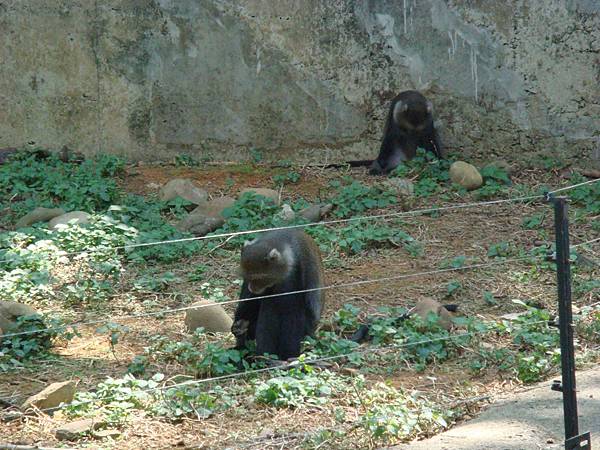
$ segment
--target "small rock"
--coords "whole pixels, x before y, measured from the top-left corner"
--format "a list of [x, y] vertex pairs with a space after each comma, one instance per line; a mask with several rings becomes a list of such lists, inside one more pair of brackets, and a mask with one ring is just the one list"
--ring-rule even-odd
[[404, 178], [389, 178], [383, 183], [387, 188], [395, 193], [400, 196], [412, 196], [414, 192], [414, 184], [411, 180]]
[[274, 437], [276, 434], [274, 430], [269, 428], [266, 428], [262, 430], [258, 437], [260, 439], [265, 439]]
[[240, 196], [248, 192], [252, 192], [259, 195], [272, 199], [278, 206], [280, 203], [280, 199], [279, 192], [275, 190], [266, 188], [245, 188], [240, 191]]
[[121, 431], [116, 429], [104, 429], [106, 430], [102, 430], [94, 432], [94, 437], [101, 438], [113, 438], [113, 439], [121, 435]]
[[231, 207], [235, 202], [234, 198], [226, 196], [215, 198], [196, 207], [189, 215], [203, 215], [206, 217], [223, 217], [222, 213], [226, 208]]
[[312, 223], [320, 221], [321, 215], [321, 205], [315, 204], [307, 207], [301, 210], [298, 214], [305, 219]]
[[477, 169], [471, 164], [461, 161], [457, 161], [450, 166], [449, 173], [450, 177], [453, 182], [456, 183], [469, 190], [478, 189], [483, 183], [483, 178]]
[[232, 326], [233, 320], [226, 312], [223, 307], [211, 301], [202, 299], [191, 306], [210, 305], [212, 306], [186, 310], [184, 322], [188, 331], [193, 333], [197, 328], [202, 327], [209, 332], [230, 332]]
[[[183, 218], [179, 223], [175, 225], [178, 230], [191, 232], [198, 236], [206, 234], [209, 232], [213, 231], [223, 225], [224, 219], [218, 216], [216, 217], [207, 216], [203, 213], [199, 213], [194, 211]], [[204, 232], [204, 234], [199, 234], [200, 232]]]
[[315, 204], [307, 207], [302, 210], [297, 214], [312, 223], [318, 222], [325, 216], [333, 209], [333, 205], [329, 204], [321, 205]]
[[333, 209], [333, 204], [326, 204], [320, 207], [320, 213], [321, 219], [327, 216]]
[[161, 201], [168, 201], [180, 197], [192, 203], [199, 205], [204, 204], [209, 196], [206, 191], [195, 186], [191, 179], [173, 179], [166, 183], [160, 190], [158, 196]]
[[426, 320], [429, 313], [432, 312], [439, 316], [439, 325], [448, 330], [449, 330], [453, 327], [452, 316], [448, 310], [443, 305], [431, 298], [425, 298], [418, 301], [414, 308], [411, 310], [411, 314], [415, 314], [419, 316], [424, 320]]
[[286, 222], [290, 222], [294, 220], [295, 218], [295, 213], [289, 204], [283, 204], [281, 210], [278, 214], [278, 215], [282, 220]]
[[0, 301], [0, 328], [6, 332], [13, 331], [16, 327], [18, 318], [24, 316], [30, 316], [38, 314], [36, 310], [27, 305], [9, 301]]
[[188, 231], [198, 237], [207, 235], [209, 233], [219, 228], [224, 224], [225, 220], [220, 217], [209, 217], [204, 220], [204, 222], [195, 224], [188, 229]]
[[91, 432], [100, 427], [103, 423], [99, 421], [92, 419], [82, 419], [84, 420], [79, 420], [62, 425], [61, 428], [57, 429], [55, 433], [56, 437], [60, 440], [75, 440], [79, 439], [82, 435], [91, 433]]
[[15, 229], [23, 228], [35, 223], [40, 222], [45, 222], [54, 218], [65, 214], [64, 210], [60, 208], [50, 208], [38, 207], [24, 216], [16, 222]]
[[50, 229], [56, 229], [58, 225], [66, 225], [72, 222], [81, 225], [89, 223], [90, 216], [91, 215], [83, 211], [74, 211], [59, 216], [52, 219], [48, 224]]
[[66, 382], [53, 383], [37, 394], [30, 397], [22, 404], [21, 409], [25, 410], [31, 407], [35, 407], [42, 410], [58, 407], [62, 403], [68, 403], [72, 401], [75, 393], [75, 381], [64, 381]]

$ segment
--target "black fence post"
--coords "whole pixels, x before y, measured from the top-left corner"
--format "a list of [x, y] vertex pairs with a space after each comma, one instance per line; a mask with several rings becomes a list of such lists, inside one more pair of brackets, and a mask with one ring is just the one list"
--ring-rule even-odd
[[563, 404], [565, 435], [565, 450], [582, 449], [591, 449], [590, 432], [579, 435], [576, 386], [575, 361], [573, 335], [570, 257], [569, 228], [567, 201], [567, 197], [556, 197], [550, 196], [554, 209], [558, 299], [560, 339], [561, 353], [562, 383], [554, 383], [552, 389], [561, 391], [563, 395]]

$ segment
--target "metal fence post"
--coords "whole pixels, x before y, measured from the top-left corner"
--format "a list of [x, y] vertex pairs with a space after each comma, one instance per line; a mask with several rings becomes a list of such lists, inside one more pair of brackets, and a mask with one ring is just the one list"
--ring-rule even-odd
[[562, 383], [554, 383], [552, 389], [561, 391], [563, 395], [563, 404], [565, 435], [565, 450], [582, 449], [591, 449], [590, 432], [579, 435], [576, 387], [575, 360], [574, 353], [572, 311], [569, 229], [567, 198], [550, 196], [554, 209], [557, 279], [560, 339], [561, 353]]

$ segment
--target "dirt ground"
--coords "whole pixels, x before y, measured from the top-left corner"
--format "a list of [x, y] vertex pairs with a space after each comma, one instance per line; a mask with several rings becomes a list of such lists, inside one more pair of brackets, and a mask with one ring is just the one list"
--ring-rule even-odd
[[[535, 213], [546, 212], [543, 228], [552, 236], [552, 213], [550, 205], [539, 202], [532, 204], [502, 204], [444, 212], [439, 217], [419, 216], [402, 218], [412, 236], [424, 245], [423, 257], [412, 258], [401, 248], [372, 249], [360, 256], [346, 257], [339, 261], [325, 261], [327, 285], [435, 270], [446, 260], [462, 254], [474, 262], [486, 261], [489, 245], [507, 241], [528, 249], [540, 244], [538, 231], [521, 227], [523, 219]], [[433, 297], [447, 304], [447, 284], [452, 281], [461, 282], [460, 294], [450, 302], [459, 304], [461, 315], [490, 319], [523, 309], [513, 302], [518, 300], [554, 311], [556, 302], [555, 274], [549, 272], [531, 273], [531, 266], [523, 261], [494, 267], [422, 276], [329, 290], [324, 321], [346, 303], [361, 307], [364, 313], [372, 313], [381, 305], [411, 307], [422, 297]], [[248, 406], [244, 414], [220, 413], [204, 420], [188, 419], [175, 423], [137, 415], [115, 441], [80, 440], [77, 445], [99, 448], [297, 448], [298, 442], [271, 442], [269, 433], [275, 430], [286, 435], [337, 425], [332, 417], [319, 409], [278, 410]], [[39, 361], [35, 370], [24, 369], [0, 375], [0, 397], [18, 403], [50, 382], [76, 379], [80, 391], [90, 389], [108, 376], [121, 377], [133, 357], [142, 353], [150, 335], [160, 333], [175, 339], [184, 336], [183, 313], [139, 320], [125, 319], [119, 321], [130, 329], [119, 341], [113, 352], [105, 335], [96, 334], [93, 327], [81, 327], [81, 335], [57, 350], [59, 358]], [[434, 398], [444, 398], [447, 403], [473, 398], [465, 407], [465, 415], [460, 421], [476, 415], [479, 409], [499, 395], [521, 389], [520, 384], [493, 371], [480, 375], [470, 374], [457, 359], [434, 365], [419, 373], [410, 368], [391, 374], [366, 375], [371, 381], [381, 380], [408, 390], [416, 389]], [[162, 165], [137, 165], [129, 168], [122, 185], [129, 192], [153, 196], [162, 184], [173, 178], [191, 178], [213, 196], [236, 194], [243, 187], [270, 187], [272, 175], [286, 170], [263, 168], [251, 171], [245, 166], [191, 168]], [[83, 308], [71, 310], [72, 319], [86, 321], [109, 316], [113, 318], [147, 310], [148, 306], [160, 309], [186, 305], [199, 298], [198, 286], [183, 281], [166, 292], [150, 293], [134, 302], [123, 291], [99, 312]], [[0, 424], [0, 441], [57, 446], [54, 430], [65, 418], [40, 414]], [[329, 182], [345, 174], [369, 184], [375, 183], [362, 169], [344, 170], [302, 168], [300, 182], [285, 187], [282, 196], [293, 200], [299, 196], [312, 200], [325, 195]], [[199, 255], [163, 268], [182, 278], [196, 265], [203, 264], [209, 268], [205, 279], [236, 280], [236, 255], [226, 258]], [[534, 188], [543, 185], [557, 186], [569, 183], [559, 172], [529, 170], [513, 176], [513, 183]], [[575, 244], [595, 237], [587, 222], [573, 222], [571, 241]], [[442, 204], [441, 199], [415, 199], [410, 209]], [[579, 307], [600, 299], [591, 295], [575, 299]], [[238, 287], [230, 282], [224, 293], [236, 299]], [[454, 196], [447, 203], [462, 203], [473, 199]], [[484, 301], [482, 291], [493, 293], [494, 304]], [[177, 367], [161, 367], [166, 376], [176, 374]], [[595, 247], [588, 256], [599, 259], [600, 248]], [[395, 210], [389, 207], [385, 211], [369, 210], [368, 215]], [[227, 305], [226, 309], [232, 314], [235, 305]], [[433, 446], [409, 448], [447, 448]], [[451, 448], [485, 448], [481, 447], [446, 447]], [[242, 377], [236, 383], [247, 383]]]

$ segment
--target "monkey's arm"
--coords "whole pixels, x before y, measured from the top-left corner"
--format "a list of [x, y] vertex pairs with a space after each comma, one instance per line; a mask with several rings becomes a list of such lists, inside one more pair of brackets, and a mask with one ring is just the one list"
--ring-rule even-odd
[[[324, 290], [314, 290], [304, 294], [307, 321], [306, 330], [308, 335], [312, 335], [316, 328], [317, 324], [320, 319], [324, 300]], [[322, 288], [322, 275], [320, 266], [316, 264], [307, 264], [304, 271], [304, 285], [306, 290], [313, 289]]]
[[393, 134], [386, 131], [382, 141], [379, 154], [377, 158], [373, 162], [369, 171], [370, 174], [375, 175], [382, 174], [386, 173], [388, 169], [389, 161], [393, 156], [396, 144]]
[[445, 151], [441, 144], [441, 142], [438, 131], [432, 125], [430, 129], [420, 140], [418, 146], [422, 148], [435, 154], [439, 159], [445, 159], [446, 156]]
[[260, 305], [260, 300], [246, 300], [253, 297], [253, 295], [249, 290], [245, 281], [241, 287], [240, 299], [245, 300], [239, 303], [236, 309], [231, 330], [236, 338], [236, 349], [240, 349], [245, 347], [247, 341], [255, 339], [256, 326]]

